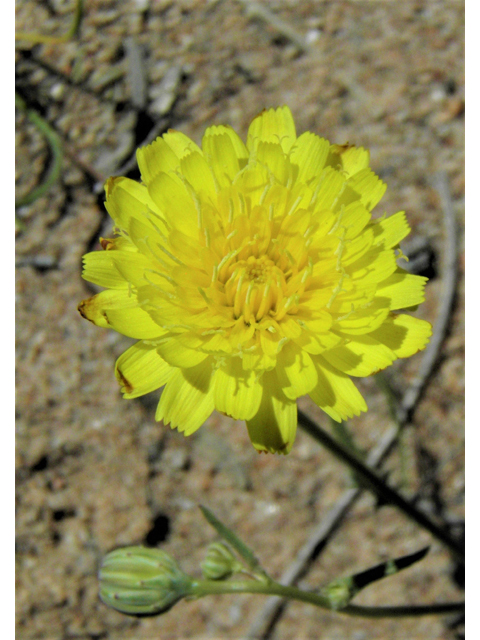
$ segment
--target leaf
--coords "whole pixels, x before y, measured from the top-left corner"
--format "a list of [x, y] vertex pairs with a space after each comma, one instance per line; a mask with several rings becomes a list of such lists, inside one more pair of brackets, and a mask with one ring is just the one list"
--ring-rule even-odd
[[381, 563], [364, 571], [345, 578], [336, 579], [321, 589], [320, 594], [328, 598], [330, 602], [332, 609], [337, 610], [341, 609], [347, 606], [354, 597], [363, 589], [367, 586], [383, 578], [394, 574], [401, 570], [413, 565], [423, 559], [429, 551], [429, 547], [426, 547], [414, 553]]
[[353, 578], [357, 592], [372, 583], [383, 578], [394, 574], [401, 570], [411, 566], [424, 558], [427, 554], [430, 547], [426, 547], [414, 553], [381, 563], [363, 572], [355, 574]]
[[52, 162], [51, 167], [43, 182], [39, 186], [35, 187], [26, 195], [15, 203], [16, 208], [30, 204], [47, 193], [50, 188], [60, 177], [63, 158], [63, 153], [62, 144], [60, 138], [54, 130], [35, 110], [27, 108], [25, 101], [16, 93], [15, 96], [15, 104], [17, 108], [26, 113], [27, 118], [35, 125], [44, 136], [50, 147], [52, 158]]
[[255, 573], [259, 574], [265, 578], [268, 578], [268, 576], [261, 566], [258, 560], [251, 549], [246, 544], [240, 540], [236, 534], [225, 525], [217, 519], [215, 515], [207, 508], [200, 504], [200, 508], [206, 520], [218, 533], [222, 537], [230, 544], [245, 561], [250, 570]]

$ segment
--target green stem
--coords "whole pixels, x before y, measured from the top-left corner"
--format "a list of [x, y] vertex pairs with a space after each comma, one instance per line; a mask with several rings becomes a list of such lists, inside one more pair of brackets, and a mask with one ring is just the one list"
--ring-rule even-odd
[[[285, 586], [273, 581], [268, 582], [252, 581], [220, 581], [196, 580], [192, 582], [190, 595], [196, 598], [212, 595], [244, 593], [259, 594], [278, 596], [311, 604], [318, 607], [332, 611], [333, 609], [329, 599], [315, 592], [303, 591], [293, 586]], [[354, 616], [371, 618], [410, 617], [417, 617], [427, 615], [435, 615], [456, 613], [464, 611], [464, 602], [456, 602], [454, 603], [442, 603], [429, 605], [407, 606], [369, 607], [348, 605], [336, 612]]]
[[52, 165], [46, 178], [43, 183], [33, 189], [25, 196], [15, 202], [15, 207], [25, 206], [32, 203], [40, 197], [46, 194], [49, 189], [59, 178], [61, 171], [63, 156], [62, 144], [58, 135], [48, 123], [33, 109], [29, 109], [22, 98], [16, 92], [15, 97], [15, 106], [26, 114], [27, 118], [37, 127], [44, 136], [49, 144], [52, 155]]
[[389, 503], [399, 508], [408, 517], [422, 527], [426, 529], [436, 538], [449, 548], [450, 550], [460, 562], [464, 563], [465, 559], [464, 548], [443, 529], [433, 522], [424, 514], [416, 509], [414, 505], [407, 501], [399, 494], [387, 486], [384, 481], [354, 455], [348, 451], [331, 436], [302, 412], [298, 411], [298, 423], [305, 432], [326, 448], [342, 462], [348, 465], [372, 491]]
[[53, 36], [34, 33], [22, 32], [15, 32], [15, 39], [18, 40], [27, 41], [36, 44], [57, 44], [66, 42], [77, 35], [82, 17], [84, 0], [77, 0], [74, 16], [69, 30], [63, 36]]

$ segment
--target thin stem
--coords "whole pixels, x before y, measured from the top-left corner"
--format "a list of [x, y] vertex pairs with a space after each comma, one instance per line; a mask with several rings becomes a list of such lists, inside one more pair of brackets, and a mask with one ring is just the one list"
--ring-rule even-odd
[[55, 36], [24, 32], [15, 32], [15, 40], [27, 41], [36, 44], [55, 44], [64, 43], [68, 41], [72, 38], [77, 35], [82, 17], [83, 11], [83, 0], [77, 0], [74, 16], [69, 30], [63, 36]]
[[331, 436], [302, 412], [298, 411], [298, 423], [308, 434], [332, 453], [341, 461], [349, 466], [355, 473], [359, 475], [366, 486], [390, 504], [394, 505], [412, 520], [422, 527], [426, 529], [436, 538], [449, 548], [459, 561], [463, 563], [465, 559], [464, 549], [447, 532], [432, 521], [412, 504], [404, 499], [401, 495], [387, 486], [384, 481], [354, 455], [348, 451]]
[[[247, 593], [279, 596], [290, 599], [305, 602], [327, 610], [334, 611], [329, 599], [315, 592], [303, 591], [293, 586], [285, 586], [273, 581], [267, 583], [258, 581], [220, 581], [196, 580], [191, 583], [191, 594], [195, 599], [209, 595]], [[426, 615], [437, 615], [461, 612], [464, 610], [464, 602], [456, 602], [452, 603], [443, 603], [428, 605], [406, 606], [369, 607], [349, 605], [335, 612], [352, 616], [372, 618], [409, 617], [418, 617]]]
[[48, 174], [43, 183], [32, 189], [29, 193], [15, 203], [16, 208], [30, 204], [47, 193], [50, 188], [58, 179], [61, 173], [63, 154], [62, 145], [59, 136], [47, 122], [34, 110], [28, 108], [24, 100], [15, 92], [15, 106], [20, 110], [26, 113], [27, 118], [36, 126], [45, 137], [50, 147], [52, 155], [52, 163]]

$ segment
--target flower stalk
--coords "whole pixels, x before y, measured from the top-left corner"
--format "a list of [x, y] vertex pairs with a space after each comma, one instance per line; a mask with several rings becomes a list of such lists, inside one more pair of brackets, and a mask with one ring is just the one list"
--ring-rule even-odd
[[[210, 595], [245, 593], [269, 595], [305, 602], [321, 608], [353, 616], [374, 618], [389, 617], [412, 617], [453, 613], [463, 611], [464, 602], [411, 606], [364, 607], [350, 604], [352, 599], [362, 590], [371, 584], [392, 575], [421, 561], [429, 551], [427, 547], [408, 555], [388, 560], [353, 575], [337, 578], [315, 591], [305, 591], [291, 585], [283, 585], [273, 580], [261, 566], [252, 549], [208, 509], [202, 505], [202, 514], [222, 537], [230, 543], [231, 547], [223, 542], [217, 542], [210, 545], [206, 558], [201, 566], [204, 579], [196, 579], [184, 573], [172, 557], [162, 550], [142, 547], [126, 547], [110, 552], [104, 559], [99, 573], [100, 596], [104, 603], [123, 613], [134, 615], [154, 615], [164, 613], [182, 599], [196, 599]], [[235, 573], [250, 573], [249, 579], [228, 579]], [[236, 558], [233, 551], [237, 552], [241, 560]]]
[[[316, 592], [302, 590], [294, 586], [286, 586], [273, 581], [266, 582], [254, 581], [229, 581], [193, 580], [191, 586], [190, 597], [198, 598], [210, 595], [248, 593], [275, 596], [308, 603], [323, 609], [334, 610], [329, 598]], [[352, 616], [370, 618], [419, 617], [427, 615], [442, 615], [462, 612], [464, 608], [464, 602], [455, 602], [453, 603], [442, 603], [426, 605], [371, 607], [355, 605], [348, 605], [336, 612]]]

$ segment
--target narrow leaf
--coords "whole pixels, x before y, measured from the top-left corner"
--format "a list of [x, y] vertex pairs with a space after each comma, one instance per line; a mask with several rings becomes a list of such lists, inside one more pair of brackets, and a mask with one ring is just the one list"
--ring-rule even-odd
[[348, 605], [353, 598], [363, 589], [374, 582], [391, 575], [416, 563], [423, 559], [429, 551], [429, 547], [425, 547], [419, 551], [414, 553], [381, 563], [364, 571], [345, 578], [336, 579], [321, 589], [320, 593], [329, 599], [332, 609], [337, 610], [341, 609]]
[[354, 575], [353, 579], [357, 592], [374, 582], [383, 578], [394, 574], [401, 570], [410, 566], [423, 559], [427, 554], [430, 547], [426, 547], [412, 554], [406, 555], [393, 560], [389, 560], [383, 563], [377, 565], [363, 572]]
[[266, 572], [262, 568], [258, 560], [251, 549], [237, 537], [237, 535], [225, 525], [217, 519], [209, 509], [201, 505], [199, 506], [206, 520], [237, 552], [245, 561], [247, 565], [252, 572], [258, 573], [267, 578]]

